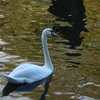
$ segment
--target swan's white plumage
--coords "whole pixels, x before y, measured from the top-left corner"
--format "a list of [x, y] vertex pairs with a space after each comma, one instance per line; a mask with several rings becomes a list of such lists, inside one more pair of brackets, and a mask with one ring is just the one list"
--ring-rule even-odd
[[3, 74], [7, 79], [9, 83], [17, 83], [15, 84], [28, 83], [35, 82], [43, 79], [47, 77], [51, 74], [52, 74], [53, 70], [53, 66], [50, 58], [47, 46], [47, 36], [52, 34], [52, 29], [49, 28], [45, 29], [42, 33], [42, 42], [44, 53], [45, 62], [44, 66], [40, 66], [32, 64], [24, 64], [20, 65], [17, 67], [8, 75]]
[[33, 82], [38, 81], [45, 78], [51, 74], [52, 72], [53, 71], [49, 69], [42, 66], [41, 67], [36, 65], [30, 64], [23, 64], [17, 67], [8, 75], [4, 75], [8, 80], [8, 82], [13, 83], [19, 83], [17, 84], [24, 83], [29, 83]]

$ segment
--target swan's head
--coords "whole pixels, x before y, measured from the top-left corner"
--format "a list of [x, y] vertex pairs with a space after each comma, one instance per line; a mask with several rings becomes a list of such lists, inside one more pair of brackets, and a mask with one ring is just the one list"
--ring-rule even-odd
[[42, 34], [45, 36], [54, 35], [54, 36], [58, 35], [54, 33], [53, 29], [49, 28], [47, 28], [43, 30]]

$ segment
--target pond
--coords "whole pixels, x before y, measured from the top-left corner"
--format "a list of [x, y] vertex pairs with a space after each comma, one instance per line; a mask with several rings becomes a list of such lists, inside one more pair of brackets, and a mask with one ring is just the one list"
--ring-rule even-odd
[[[100, 12], [99, 14], [100, 9], [100, 5], [99, 0], [84, 0], [84, 4], [86, 11], [86, 13], [85, 13], [87, 17], [85, 18], [84, 31], [82, 29], [79, 35], [78, 33], [78, 43], [77, 40], [73, 41], [75, 36], [69, 33], [73, 31], [73, 27], [78, 29], [79, 27], [83, 27], [83, 26], [78, 25], [78, 27], [75, 26], [69, 22], [64, 20], [59, 17], [62, 17], [52, 13], [50, 13], [51, 1], [49, 0], [28, 0], [30, 1], [24, 0], [3, 0], [3, 4], [1, 5], [0, 6], [0, 96], [2, 96], [2, 91], [5, 86], [7, 83], [7, 81], [2, 74], [8, 74], [17, 66], [23, 63], [31, 63], [39, 65], [43, 65], [44, 64], [44, 60], [41, 41], [41, 34], [42, 30], [48, 27], [53, 28], [59, 36], [58, 37], [54, 37], [50, 36], [48, 39], [48, 45], [51, 58], [55, 69], [54, 72], [51, 83], [50, 84], [48, 92], [46, 96], [46, 100], [100, 100]], [[31, 92], [13, 92], [6, 97], [0, 97], [0, 100], [39, 100], [39, 99], [42, 94], [44, 90], [44, 84], [43, 84]], [[73, 42], [75, 42], [76, 41], [75, 45]], [[83, 23], [84, 21], [80, 22]]]

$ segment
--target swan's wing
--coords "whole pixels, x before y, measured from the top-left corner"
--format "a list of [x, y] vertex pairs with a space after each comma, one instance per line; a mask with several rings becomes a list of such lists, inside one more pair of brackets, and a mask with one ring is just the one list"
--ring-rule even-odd
[[[29, 83], [41, 80], [49, 76], [52, 72], [51, 70], [43, 67], [37, 67], [31, 68], [32, 67], [28, 68], [24, 69], [26, 70], [22, 70], [24, 71], [19, 74], [21, 75], [15, 74], [19, 76], [17, 77], [22, 77], [20, 76], [24, 77], [25, 75], [26, 79], [26, 83]], [[26, 75], [26, 73], [27, 73], [27, 74]]]
[[3, 74], [6, 78], [8, 81], [8, 82], [12, 83], [16, 83], [14, 84], [18, 83], [18, 84], [22, 83], [20, 80], [20, 82], [13, 77], [12, 77], [8, 75]]
[[10, 74], [13, 74], [19, 71], [23, 70], [28, 67], [33, 66], [33, 67], [37, 65], [29, 64], [22, 64], [20, 65], [13, 70]]

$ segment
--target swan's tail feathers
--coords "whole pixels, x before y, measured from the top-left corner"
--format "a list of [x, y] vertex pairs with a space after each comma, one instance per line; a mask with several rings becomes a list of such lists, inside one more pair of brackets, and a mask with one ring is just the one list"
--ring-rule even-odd
[[12, 77], [8, 75], [2, 74], [5, 76], [9, 83], [17, 83], [17, 80]]

